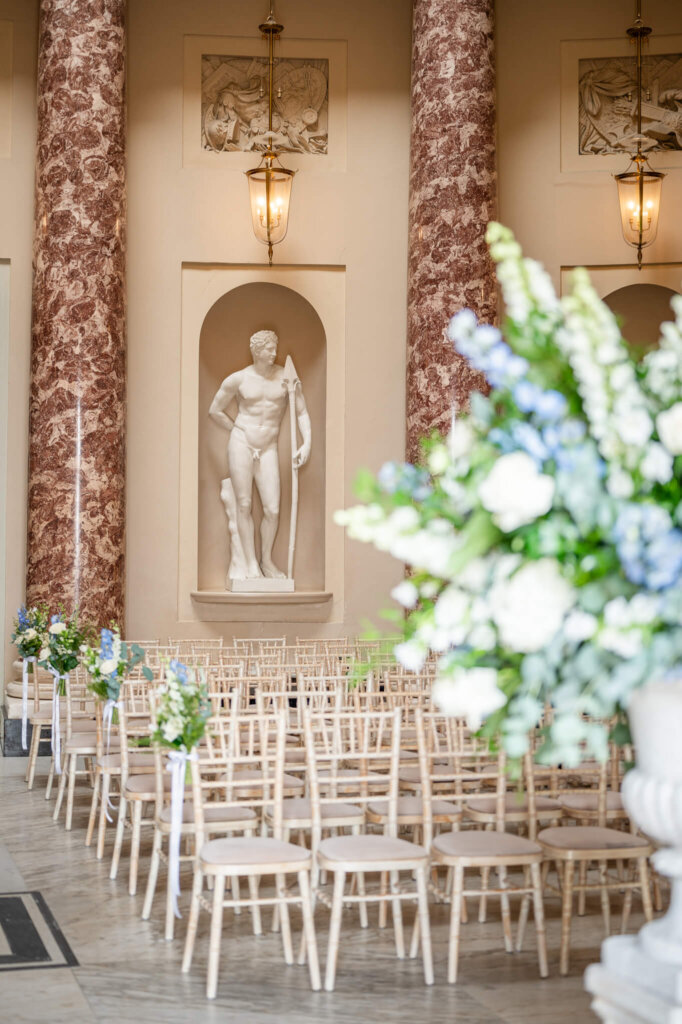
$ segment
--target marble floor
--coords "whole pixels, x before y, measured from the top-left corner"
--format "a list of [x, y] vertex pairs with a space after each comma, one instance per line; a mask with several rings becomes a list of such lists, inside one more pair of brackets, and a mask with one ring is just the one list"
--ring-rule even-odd
[[[284, 965], [279, 935], [252, 936], [248, 915], [231, 920], [226, 911], [218, 996], [213, 1004], [204, 999], [208, 916], [203, 914], [192, 973], [180, 975], [181, 941], [164, 942], [162, 898], [157, 898], [151, 921], [141, 921], [142, 895], [129, 897], [122, 877], [115, 883], [108, 878], [112, 831], [104, 861], [97, 863], [93, 850], [83, 847], [89, 795], [83, 786], [77, 798], [73, 832], [66, 833], [62, 823], [54, 824], [44, 797], [45, 762], [42, 758], [34, 791], [26, 792], [23, 759], [0, 759], [0, 893], [39, 890], [80, 966], [1, 971], [0, 983], [0, 1022], [19, 1024], [114, 1024], [143, 1021], [147, 1024], [211, 1024], [218, 1021], [228, 1024], [357, 1024], [372, 1019], [383, 1022], [464, 1022], [468, 1024], [564, 1024], [594, 1021], [582, 983], [584, 968], [598, 957], [602, 931], [598, 904], [588, 904], [588, 916], [574, 920], [571, 972], [567, 978], [558, 976], [559, 910], [557, 899], [547, 899], [550, 978], [539, 981], [532, 924], [528, 927], [525, 952], [508, 956], [503, 952], [498, 908], [493, 900], [487, 924], [470, 923], [463, 927], [459, 984], [449, 987], [445, 980], [447, 926], [444, 908], [432, 908], [436, 984], [429, 990], [423, 985], [420, 962], [395, 960], [391, 930], [380, 931], [371, 915], [369, 929], [361, 930], [349, 912], [344, 922], [336, 992], [311, 993], [305, 968]], [[322, 957], [326, 951], [326, 910], [315, 914]], [[643, 919], [634, 913], [630, 926], [636, 931]]]

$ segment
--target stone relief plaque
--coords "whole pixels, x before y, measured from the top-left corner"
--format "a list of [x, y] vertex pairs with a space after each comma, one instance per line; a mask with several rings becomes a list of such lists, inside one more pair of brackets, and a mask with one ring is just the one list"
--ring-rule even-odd
[[[201, 145], [203, 150], [217, 153], [264, 151], [268, 145], [268, 60], [261, 56], [201, 54]], [[274, 77], [273, 142], [278, 151], [326, 156], [328, 145], [329, 59], [284, 57], [277, 60]]]
[[[578, 70], [578, 116], [579, 122], [578, 149], [579, 155], [605, 155], [624, 152], [618, 141], [636, 132], [636, 66], [632, 56], [580, 58]], [[651, 141], [646, 152], [667, 151], [682, 151], [682, 53], [646, 54], [643, 63], [642, 131]]]

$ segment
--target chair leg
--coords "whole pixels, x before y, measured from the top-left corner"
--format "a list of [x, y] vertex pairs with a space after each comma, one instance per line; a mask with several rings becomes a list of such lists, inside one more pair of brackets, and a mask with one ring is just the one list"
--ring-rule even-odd
[[[579, 861], [579, 887], [587, 885], [588, 861]], [[584, 916], [586, 911], [586, 893], [583, 888], [579, 888], [578, 893], [578, 916]]]
[[93, 790], [85, 843], [86, 847], [90, 846], [92, 842], [97, 815], [97, 811], [100, 791], [102, 774], [100, 770], [96, 768], [95, 773]]
[[649, 879], [649, 872], [646, 858], [638, 858], [638, 868], [641, 890], [642, 905], [645, 917], [647, 921], [653, 920], [653, 911]]
[[[98, 860], [102, 859], [104, 851], [104, 845], [107, 820], [109, 796], [110, 791], [111, 777], [108, 772], [102, 775], [99, 819], [98, 828], [97, 851], [96, 855]], [[121, 809], [119, 805], [119, 818], [120, 820]]]
[[129, 877], [129, 895], [133, 896], [136, 894], [138, 873], [141, 835], [141, 823], [143, 807], [143, 802], [140, 800], [135, 800], [132, 804], [132, 833], [130, 854]]
[[42, 726], [36, 723], [33, 727], [28, 762], [26, 779], [29, 791], [33, 788], [35, 776], [39, 746], [42, 735]]
[[275, 879], [277, 895], [279, 896], [281, 901], [278, 905], [280, 910], [280, 918], [283, 948], [285, 962], [289, 965], [294, 963], [293, 949], [291, 931], [289, 911], [289, 907], [285, 899], [285, 893], [286, 883], [284, 874], [278, 874]]
[[531, 865], [530, 869], [533, 888], [533, 901], [534, 917], [537, 940], [539, 971], [541, 978], [547, 978], [548, 972], [545, 920], [544, 915], [543, 892], [541, 865], [536, 863]]
[[299, 888], [301, 893], [302, 904], [303, 927], [309, 970], [311, 987], [313, 991], [319, 991], [321, 987], [321, 982], [317, 946], [315, 933], [310, 884], [307, 871], [300, 871], [298, 875]]
[[489, 882], [490, 868], [484, 866], [481, 870], [481, 886], [482, 894], [479, 900], [479, 914], [478, 919], [479, 923], [485, 923], [487, 918], [487, 897], [484, 892], [488, 889]]
[[607, 862], [603, 860], [599, 862], [600, 897], [601, 897], [602, 914], [604, 923], [604, 928], [606, 937], [610, 936], [611, 927], [610, 916], [610, 903], [608, 887], [607, 866]]
[[[57, 789], [57, 794], [55, 806], [53, 814], [53, 821], [57, 821], [58, 819], [66, 787], [68, 771], [64, 770], [59, 779], [59, 783]], [[71, 755], [70, 755], [66, 763], [70, 765]]]
[[434, 981], [428, 900], [428, 865], [417, 870], [416, 878], [418, 895], [418, 911], [417, 918], [420, 922], [421, 942], [425, 984], [432, 985]]
[[[122, 845], [127, 811], [127, 802], [122, 792], [119, 802], [119, 809], [115, 840], [109, 879], [116, 880]], [[102, 799], [102, 806], [104, 807], [105, 794], [103, 790]]]
[[[513, 953], [513, 945], [509, 895], [503, 891], [500, 898], [501, 902], [501, 913], [503, 928], [505, 948], [507, 953]], [[507, 870], [505, 866], [500, 866], [497, 871], [500, 889], [506, 889], [507, 879]]]
[[73, 812], [78, 755], [74, 753], [70, 756], [69, 764], [67, 794], [66, 820], [65, 827], [67, 831], [72, 830]]
[[[392, 898], [392, 915], [394, 930], [396, 950], [396, 955], [398, 959], [405, 959], [405, 953], [404, 933], [402, 915], [402, 902], [398, 896]], [[398, 871], [391, 871], [390, 876], [391, 889], [397, 892], [399, 885], [399, 875]]]
[[199, 900], [203, 885], [203, 875], [200, 869], [196, 868], [194, 872], [190, 908], [184, 951], [182, 966], [181, 970], [184, 974], [189, 971], [192, 960], [198, 924], [200, 908], [200, 904]]
[[459, 940], [461, 921], [461, 904], [463, 900], [463, 889], [464, 867], [458, 862], [454, 867], [451, 900], [448, 957], [448, 982], [453, 985], [457, 979]]
[[[381, 930], [386, 927], [387, 923], [388, 904], [386, 900], [382, 900], [379, 905], [379, 915], [378, 926]], [[380, 878], [380, 891], [382, 895], [388, 891], [388, 872], [382, 872]]]
[[142, 912], [142, 920], [148, 920], [151, 914], [151, 910], [156, 888], [160, 858], [160, 852], [162, 841], [162, 835], [159, 829], [155, 828], [149, 872]]
[[[262, 923], [260, 906], [253, 904], [251, 908], [253, 928], [253, 935], [262, 935]], [[249, 893], [251, 900], [257, 900], [259, 893], [259, 878], [255, 875], [249, 875], [248, 880]]]
[[45, 799], [48, 800], [50, 799], [52, 788], [55, 771], [55, 756], [56, 755], [52, 754], [50, 763], [50, 767], [47, 782], [45, 795]]
[[166, 941], [172, 941], [174, 937], [175, 916], [173, 904], [172, 878], [170, 870], [170, 864], [169, 862], [166, 881], [165, 919], [164, 937]]
[[573, 898], [573, 885], [575, 865], [574, 860], [567, 860], [564, 865], [563, 876], [562, 910], [561, 933], [560, 962], [560, 975], [567, 975], [569, 968], [571, 922]]
[[218, 972], [222, 927], [224, 893], [225, 887], [225, 875], [216, 875], [214, 882], [213, 899], [210, 932], [206, 996], [210, 999], [215, 998], [217, 989]]
[[329, 936], [324, 988], [329, 992], [334, 990], [343, 903], [343, 895], [346, 875], [344, 871], [336, 871], [334, 875], [334, 883], [332, 904], [329, 929]]
[[[531, 897], [529, 893], [525, 893], [522, 898], [519, 914], [515, 951], [520, 952], [522, 951]], [[528, 865], [524, 869], [524, 888], [530, 888], [530, 871]]]
[[[231, 891], [232, 899], [238, 901], [240, 898], [240, 889], [238, 876], [231, 876]], [[237, 916], [241, 915], [242, 909], [239, 905], [233, 908], [233, 913]]]

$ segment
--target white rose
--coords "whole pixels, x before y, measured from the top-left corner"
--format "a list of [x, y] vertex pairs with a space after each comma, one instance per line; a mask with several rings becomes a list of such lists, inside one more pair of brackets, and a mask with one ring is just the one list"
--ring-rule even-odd
[[558, 563], [549, 557], [526, 564], [507, 580], [496, 583], [490, 591], [491, 616], [498, 630], [501, 642], [514, 651], [529, 653], [540, 650], [550, 642], [561, 626], [565, 615], [575, 603], [576, 593], [569, 583], [561, 576]]
[[113, 657], [102, 662], [100, 666], [100, 671], [105, 675], [109, 675], [115, 671], [117, 667], [117, 661]]
[[49, 633], [55, 635], [61, 634], [63, 632], [67, 629], [66, 623], [61, 622], [57, 622], [49, 625]]
[[626, 632], [622, 632], [614, 628], [606, 627], [600, 634], [598, 639], [601, 646], [624, 659], [628, 660], [636, 656], [642, 650], [642, 637], [639, 630], [629, 630]]
[[494, 522], [503, 532], [510, 532], [548, 512], [552, 505], [555, 486], [553, 478], [539, 472], [533, 459], [524, 452], [515, 452], [499, 458], [478, 490], [479, 497], [484, 507], [492, 513]]
[[625, 444], [638, 447], [643, 447], [652, 435], [652, 423], [649, 415], [644, 409], [631, 409], [628, 413], [619, 418], [616, 427], [619, 436]]
[[497, 673], [495, 669], [479, 667], [466, 670], [458, 670], [453, 678], [438, 678], [434, 684], [432, 692], [434, 701], [443, 713], [450, 716], [465, 718], [470, 729], [476, 732], [480, 727], [483, 719], [504, 705], [507, 699], [497, 685]]
[[623, 469], [616, 467], [609, 474], [607, 482], [607, 490], [612, 497], [619, 499], [626, 499], [632, 496], [634, 489], [634, 484], [631, 476]]
[[404, 608], [411, 609], [415, 607], [418, 601], [419, 593], [416, 586], [408, 580], [404, 580], [391, 590], [391, 597]]
[[37, 634], [36, 630], [33, 628], [29, 628], [24, 632], [23, 636], [25, 640], [31, 640], [36, 638]]
[[38, 658], [39, 661], [47, 661], [50, 656], [50, 648], [42, 648], [39, 653]]
[[430, 453], [428, 459], [428, 464], [430, 472], [435, 476], [441, 475], [448, 468], [450, 461], [447, 448], [443, 445], [437, 445]]
[[659, 414], [656, 419], [656, 427], [661, 440], [669, 452], [673, 455], [682, 454], [682, 402], [678, 402], [669, 409]]
[[434, 610], [434, 619], [436, 627], [448, 639], [437, 648], [443, 650], [450, 646], [456, 646], [462, 644], [465, 640], [468, 628], [469, 598], [465, 593], [450, 585], [441, 594], [438, 598]]

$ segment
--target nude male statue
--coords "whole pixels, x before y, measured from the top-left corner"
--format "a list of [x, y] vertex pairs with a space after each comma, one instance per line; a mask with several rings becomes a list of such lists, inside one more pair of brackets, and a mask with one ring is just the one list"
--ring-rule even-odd
[[[214, 421], [229, 431], [228, 452], [229, 473], [235, 496], [237, 527], [244, 557], [246, 579], [286, 577], [272, 561], [272, 548], [278, 530], [281, 492], [278, 453], [278, 439], [281, 423], [288, 405], [288, 392], [283, 382], [284, 367], [275, 363], [278, 339], [273, 331], [263, 330], [254, 334], [250, 340], [253, 364], [227, 377], [222, 383], [211, 404], [209, 414]], [[303, 443], [292, 455], [293, 466], [298, 469], [308, 461], [311, 448], [311, 422], [301, 390], [298, 386], [295, 393], [296, 417]], [[252, 512], [252, 494], [254, 481], [263, 507], [260, 566], [256, 558]], [[233, 399], [238, 403], [238, 413], [233, 421], [226, 411]]]

